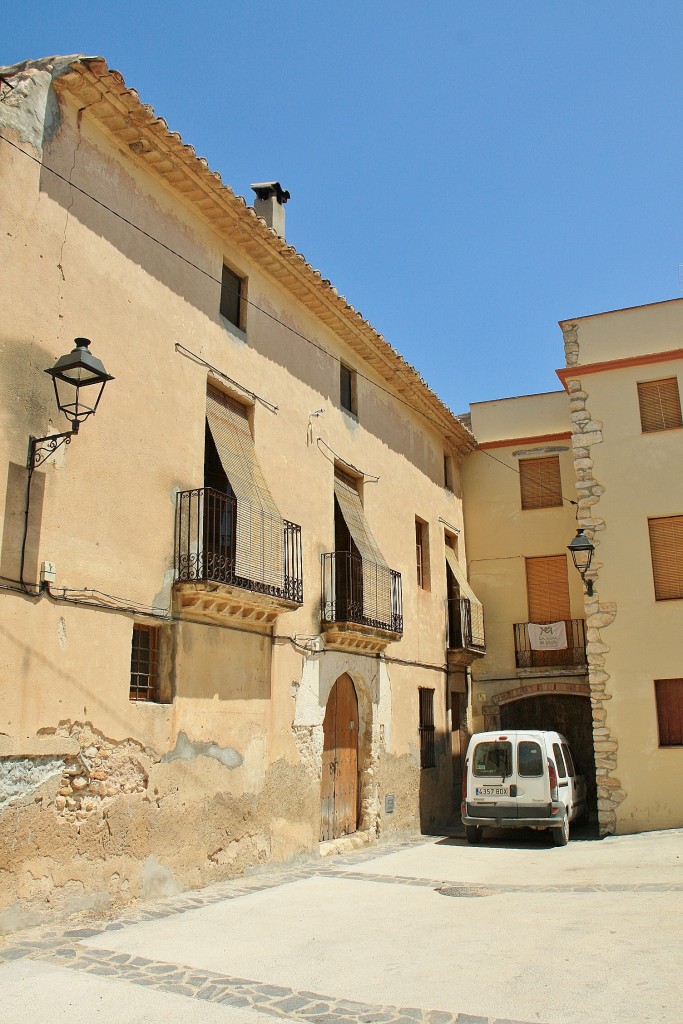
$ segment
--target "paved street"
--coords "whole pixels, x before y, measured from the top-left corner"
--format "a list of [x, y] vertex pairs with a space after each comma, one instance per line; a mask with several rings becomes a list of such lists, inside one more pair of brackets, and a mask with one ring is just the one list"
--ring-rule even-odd
[[272, 1024], [273, 1016], [298, 1024], [496, 1024], [543, 1022], [547, 1024], [638, 1024], [683, 1021], [683, 830], [593, 841], [574, 839], [567, 848], [550, 847], [542, 834], [510, 834], [471, 848], [460, 838], [415, 838], [256, 874], [243, 879], [131, 909], [114, 920], [33, 930], [8, 937], [0, 947], [0, 984], [3, 1024], [119, 1022], [146, 1024]]

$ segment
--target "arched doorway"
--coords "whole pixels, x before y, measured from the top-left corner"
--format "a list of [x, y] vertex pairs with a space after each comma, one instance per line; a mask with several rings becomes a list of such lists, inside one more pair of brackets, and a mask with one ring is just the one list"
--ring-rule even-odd
[[356, 832], [358, 826], [358, 725], [358, 700], [354, 685], [349, 675], [345, 673], [337, 679], [330, 692], [323, 723], [324, 742], [322, 760], [321, 801], [321, 842]]
[[597, 812], [592, 715], [589, 697], [577, 694], [556, 692], [526, 696], [500, 704], [500, 723], [502, 729], [528, 729], [553, 730], [561, 733], [566, 737], [573, 752], [577, 767], [586, 778], [588, 807], [592, 816]]

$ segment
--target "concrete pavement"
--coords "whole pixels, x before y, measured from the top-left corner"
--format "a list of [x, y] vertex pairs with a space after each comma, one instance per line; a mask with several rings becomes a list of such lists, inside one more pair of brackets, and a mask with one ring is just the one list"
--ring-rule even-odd
[[64, 928], [48, 927], [10, 936], [0, 948], [0, 978], [3, 1024], [89, 1022], [272, 1024], [274, 1015], [295, 1024], [439, 1024], [501, 1022], [561, 1024], [642, 1024], [649, 1021], [676, 1024], [683, 1020], [681, 965], [683, 961], [683, 830], [589, 841], [573, 839], [567, 848], [550, 847], [542, 833], [507, 834], [471, 848], [460, 838], [415, 837], [321, 860], [270, 870], [201, 891], [135, 907], [115, 918]]

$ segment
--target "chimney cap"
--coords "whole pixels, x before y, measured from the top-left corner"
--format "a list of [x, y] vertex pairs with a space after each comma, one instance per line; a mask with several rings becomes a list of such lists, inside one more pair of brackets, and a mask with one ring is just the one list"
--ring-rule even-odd
[[257, 197], [262, 200], [266, 200], [274, 196], [280, 205], [284, 205], [290, 198], [290, 192], [283, 189], [278, 181], [255, 183], [250, 186], [255, 193]]

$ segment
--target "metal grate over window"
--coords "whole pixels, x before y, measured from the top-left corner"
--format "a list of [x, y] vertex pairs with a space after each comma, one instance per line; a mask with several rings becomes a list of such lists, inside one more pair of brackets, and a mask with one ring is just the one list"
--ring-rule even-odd
[[130, 699], [138, 701], [160, 702], [159, 672], [159, 659], [160, 635], [161, 631], [159, 627], [135, 624], [133, 628], [131, 660]]
[[420, 687], [418, 691], [419, 697], [419, 725], [420, 747], [420, 768], [435, 768], [435, 736], [434, 713], [434, 689]]

